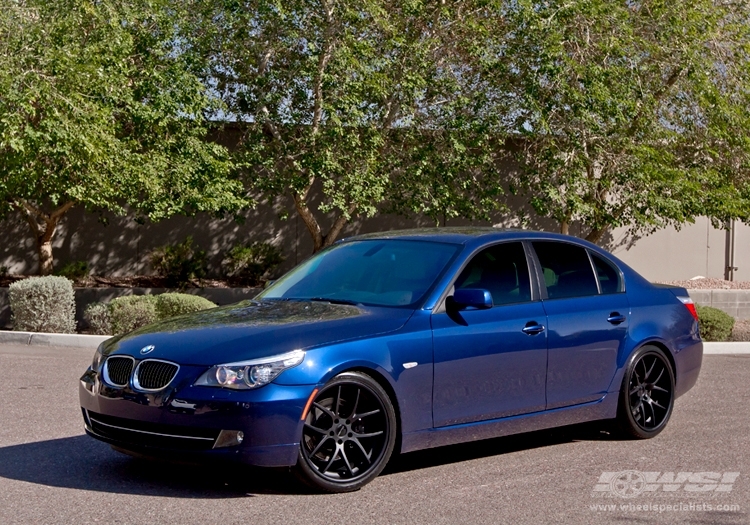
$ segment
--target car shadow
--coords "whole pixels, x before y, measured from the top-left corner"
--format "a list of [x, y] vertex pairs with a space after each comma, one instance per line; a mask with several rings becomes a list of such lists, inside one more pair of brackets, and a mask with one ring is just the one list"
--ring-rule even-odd
[[[112, 493], [183, 498], [224, 499], [251, 497], [258, 494], [310, 494], [310, 490], [295, 479], [287, 469], [267, 469], [229, 464], [179, 464], [130, 457], [111, 450], [109, 446], [84, 435], [71, 437], [0, 447], [0, 477], [47, 486]], [[593, 428], [583, 425], [444, 447], [405, 454], [393, 459], [384, 471], [386, 475], [553, 445], [577, 440], [608, 439]]]
[[498, 456], [524, 450], [533, 449], [580, 441], [621, 440], [616, 434], [610, 431], [608, 426], [602, 422], [591, 422], [526, 433], [446, 446], [407, 453], [393, 458], [384, 471], [383, 475], [432, 467], [494, 456]]

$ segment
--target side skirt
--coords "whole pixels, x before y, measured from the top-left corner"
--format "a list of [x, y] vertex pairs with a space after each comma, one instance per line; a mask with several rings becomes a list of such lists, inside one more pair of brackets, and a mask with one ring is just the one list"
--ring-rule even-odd
[[455, 425], [418, 431], [402, 435], [401, 453], [460, 443], [469, 442], [498, 437], [529, 432], [597, 420], [614, 418], [616, 415], [618, 394], [613, 392], [596, 401], [580, 405], [527, 414], [465, 424]]

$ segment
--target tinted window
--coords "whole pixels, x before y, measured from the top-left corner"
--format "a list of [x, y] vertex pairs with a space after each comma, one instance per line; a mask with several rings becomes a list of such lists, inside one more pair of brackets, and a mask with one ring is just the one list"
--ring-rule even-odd
[[455, 284], [455, 288], [472, 288], [488, 290], [492, 295], [494, 305], [498, 305], [522, 302], [531, 300], [531, 292], [528, 268], [522, 243], [504, 243], [485, 249], [474, 257], [458, 277]]
[[320, 253], [292, 270], [258, 297], [264, 299], [279, 299], [302, 300], [317, 298], [386, 306], [401, 306], [410, 305], [420, 300], [459, 250], [459, 245], [443, 243], [381, 239], [342, 243]]
[[543, 270], [548, 295], [549, 299], [594, 295], [598, 294], [597, 282], [593, 272], [587, 252], [584, 248], [561, 242], [532, 242], [533, 246]]
[[617, 293], [622, 291], [621, 279], [619, 271], [608, 261], [593, 253], [591, 255], [600, 285], [601, 291], [604, 294], [610, 294]]

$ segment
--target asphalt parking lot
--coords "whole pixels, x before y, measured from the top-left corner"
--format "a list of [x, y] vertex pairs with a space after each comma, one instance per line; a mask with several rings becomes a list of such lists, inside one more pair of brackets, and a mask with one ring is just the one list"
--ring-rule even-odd
[[677, 401], [670, 425], [659, 437], [646, 441], [619, 441], [591, 426], [579, 426], [408, 454], [393, 462], [384, 474], [359, 492], [340, 495], [311, 495], [282, 472], [163, 464], [123, 456], [84, 434], [77, 398], [77, 380], [94, 354], [89, 350], [1, 345], [0, 358], [0, 524], [31, 523], [159, 523], [391, 524], [677, 523], [716, 524], [750, 523], [750, 355], [705, 356], [702, 374], [696, 387]]

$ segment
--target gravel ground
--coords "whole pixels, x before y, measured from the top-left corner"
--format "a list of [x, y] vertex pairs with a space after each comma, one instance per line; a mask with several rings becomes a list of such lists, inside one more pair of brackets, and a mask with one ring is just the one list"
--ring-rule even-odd
[[658, 281], [659, 284], [664, 284], [683, 287], [689, 289], [745, 289], [750, 290], [750, 281], [728, 281], [716, 278], [705, 278], [701, 277], [688, 280], [666, 281]]

